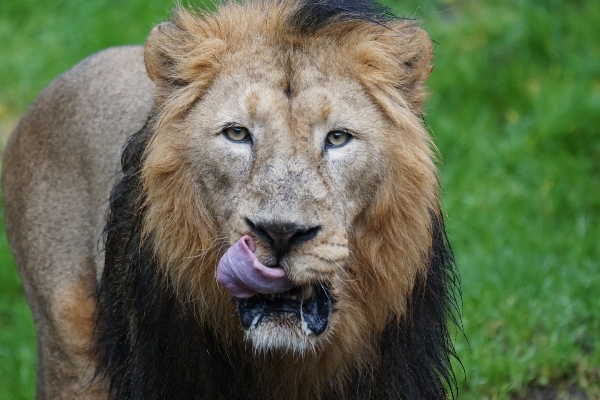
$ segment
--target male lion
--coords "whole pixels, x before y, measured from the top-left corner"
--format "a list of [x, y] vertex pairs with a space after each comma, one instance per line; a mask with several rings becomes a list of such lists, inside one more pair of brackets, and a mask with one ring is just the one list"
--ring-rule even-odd
[[423, 85], [431, 72], [432, 45], [426, 33], [411, 20], [399, 19], [378, 4], [335, 0], [251, 0], [225, 3], [214, 13], [194, 13], [178, 7], [171, 21], [154, 27], [145, 47], [119, 47], [93, 55], [54, 81], [33, 103], [12, 136], [5, 153], [3, 187], [7, 231], [38, 331], [37, 398], [197, 399], [446, 399], [446, 387], [454, 382], [449, 359], [453, 353], [446, 318], [454, 315], [456, 276], [443, 225], [431, 141], [422, 123]]

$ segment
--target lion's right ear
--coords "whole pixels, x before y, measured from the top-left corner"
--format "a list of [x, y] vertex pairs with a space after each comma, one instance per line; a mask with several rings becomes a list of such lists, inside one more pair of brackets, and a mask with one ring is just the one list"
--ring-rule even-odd
[[148, 75], [152, 81], [159, 86], [171, 84], [177, 75], [175, 65], [175, 61], [176, 55], [172, 53], [173, 44], [180, 42], [184, 33], [173, 22], [164, 22], [155, 26], [152, 30], [148, 38], [144, 55], [146, 68]]
[[178, 7], [173, 14], [172, 21], [162, 23], [154, 27], [148, 38], [145, 50], [145, 62], [148, 75], [156, 85], [154, 99], [157, 107], [163, 111], [161, 122], [165, 122], [184, 113], [204, 91], [220, 70], [220, 64], [219, 60], [226, 47], [219, 26], [211, 16], [205, 16], [189, 12], [182, 7]]

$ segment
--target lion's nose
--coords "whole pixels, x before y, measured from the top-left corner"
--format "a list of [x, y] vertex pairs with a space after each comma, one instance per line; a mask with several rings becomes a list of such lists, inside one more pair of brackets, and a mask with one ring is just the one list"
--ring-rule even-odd
[[253, 233], [257, 235], [260, 239], [267, 243], [271, 246], [277, 257], [279, 259], [287, 252], [292, 245], [296, 245], [308, 241], [316, 236], [320, 230], [322, 226], [316, 226], [308, 227], [300, 223], [280, 221], [258, 221], [254, 222], [246, 217], [246, 222]]

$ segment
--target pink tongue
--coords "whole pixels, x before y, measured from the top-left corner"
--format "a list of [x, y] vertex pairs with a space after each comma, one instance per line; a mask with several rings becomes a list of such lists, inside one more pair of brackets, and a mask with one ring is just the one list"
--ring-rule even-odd
[[287, 277], [285, 271], [281, 268], [275, 268], [267, 267], [260, 263], [254, 254], [255, 248], [252, 238], [249, 236], [243, 236], [232, 246], [227, 251], [220, 260], [217, 269], [217, 281], [225, 287], [233, 296], [240, 298], [247, 298], [251, 297], [257, 293], [267, 294], [280, 293], [291, 289], [294, 285]]

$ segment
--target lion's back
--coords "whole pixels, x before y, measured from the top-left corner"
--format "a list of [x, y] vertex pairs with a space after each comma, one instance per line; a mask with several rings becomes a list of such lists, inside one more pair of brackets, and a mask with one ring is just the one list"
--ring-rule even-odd
[[[100, 52], [84, 60], [51, 83], [32, 104], [11, 136], [4, 155], [3, 176], [3, 194], [8, 234], [18, 262], [28, 254], [50, 250], [55, 254], [64, 246], [68, 246], [65, 252], [71, 253], [77, 249], [91, 247], [90, 234], [98, 228], [96, 219], [105, 213], [98, 210], [106, 207], [110, 189], [118, 172], [120, 155], [126, 138], [141, 128], [152, 106], [151, 96], [153, 85], [146, 75], [143, 63], [143, 49], [139, 47], [121, 47]], [[87, 241], [83, 247], [75, 244], [79, 241]]]
[[[43, 337], [59, 335], [52, 322], [58, 315], [47, 315], [56, 295], [76, 291], [82, 298], [89, 295], [102, 268], [103, 258], [98, 250], [111, 188], [119, 174], [121, 152], [127, 138], [141, 128], [151, 111], [153, 84], [147, 76], [143, 61], [143, 48], [130, 46], [105, 50], [86, 59], [52, 82], [31, 105], [10, 138], [4, 154], [2, 188], [7, 234], [28, 298], [35, 320], [45, 319], [44, 328], [49, 330]], [[50, 346], [41, 351], [61, 351]], [[73, 295], [73, 301], [82, 301], [78, 296]], [[67, 341], [74, 338], [64, 337]]]

